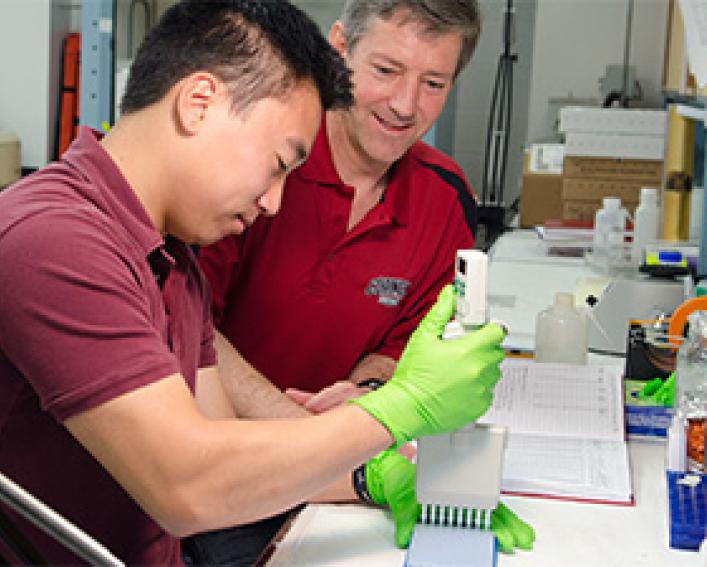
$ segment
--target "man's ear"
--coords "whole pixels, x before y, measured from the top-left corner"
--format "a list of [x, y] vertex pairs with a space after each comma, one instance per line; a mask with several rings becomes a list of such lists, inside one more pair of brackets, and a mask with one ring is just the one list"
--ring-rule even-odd
[[179, 128], [186, 134], [193, 134], [199, 131], [206, 118], [210, 108], [215, 104], [223, 85], [213, 74], [206, 72], [196, 72], [183, 79], [179, 84], [175, 100], [175, 114]]
[[342, 58], [346, 59], [347, 45], [346, 36], [343, 23], [337, 19], [331, 26], [328, 36], [328, 40], [330, 44], [339, 54]]

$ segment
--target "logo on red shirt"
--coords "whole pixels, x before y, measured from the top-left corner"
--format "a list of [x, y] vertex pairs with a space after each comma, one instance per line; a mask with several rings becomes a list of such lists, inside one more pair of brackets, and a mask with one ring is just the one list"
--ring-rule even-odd
[[386, 277], [377, 277], [371, 279], [365, 290], [365, 295], [374, 295], [378, 296], [378, 303], [386, 306], [393, 307], [397, 306], [404, 297], [409, 287], [411, 282], [402, 278]]

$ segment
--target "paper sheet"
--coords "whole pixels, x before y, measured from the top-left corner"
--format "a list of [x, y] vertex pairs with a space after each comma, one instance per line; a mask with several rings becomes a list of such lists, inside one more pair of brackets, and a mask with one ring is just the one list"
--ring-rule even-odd
[[624, 446], [615, 442], [518, 436], [510, 438], [506, 453], [501, 490], [509, 492], [561, 496], [574, 498], [623, 502], [630, 501], [632, 492], [628, 470], [628, 456]]
[[527, 434], [550, 434], [554, 436], [623, 440], [622, 394], [619, 368], [610, 366], [575, 366], [548, 364], [539, 365], [527, 360], [505, 360], [502, 367], [503, 376], [495, 388], [492, 408], [482, 417], [481, 422], [501, 424], [509, 427], [511, 434], [515, 432]]
[[707, 0], [680, 0], [680, 9], [683, 17], [687, 54], [690, 70], [694, 76], [699, 87], [704, 88], [707, 84]]

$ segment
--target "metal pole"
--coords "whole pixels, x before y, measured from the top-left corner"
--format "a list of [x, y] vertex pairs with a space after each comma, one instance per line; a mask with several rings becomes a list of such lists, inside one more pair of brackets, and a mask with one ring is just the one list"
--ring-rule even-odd
[[623, 79], [621, 103], [623, 107], [627, 107], [629, 98], [629, 60], [631, 39], [633, 12], [634, 0], [628, 0], [628, 6], [626, 22], [625, 44], [623, 66]]
[[98, 542], [52, 509], [47, 506], [4, 475], [0, 473], [0, 500], [34, 525], [65, 546], [90, 565], [114, 567], [125, 567], [124, 563], [114, 556], [111, 552]]

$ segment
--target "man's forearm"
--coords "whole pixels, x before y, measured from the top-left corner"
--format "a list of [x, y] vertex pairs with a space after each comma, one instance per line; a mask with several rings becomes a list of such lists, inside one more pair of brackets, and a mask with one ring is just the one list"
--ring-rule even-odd
[[375, 353], [371, 353], [362, 358], [356, 365], [349, 375], [348, 380], [357, 383], [362, 380], [374, 378], [386, 381], [391, 377], [395, 369], [397, 363], [393, 358]]
[[295, 418], [310, 415], [308, 411], [285, 395], [242, 357], [224, 336], [216, 331], [215, 344], [218, 356], [218, 369], [224, 389], [238, 416], [249, 418]]
[[308, 502], [315, 503], [330, 503], [353, 502], [360, 502], [352, 486], [351, 472], [330, 485], [321, 492], [310, 498]]

